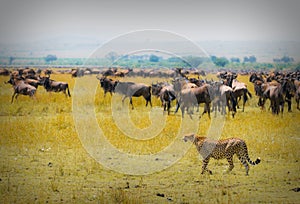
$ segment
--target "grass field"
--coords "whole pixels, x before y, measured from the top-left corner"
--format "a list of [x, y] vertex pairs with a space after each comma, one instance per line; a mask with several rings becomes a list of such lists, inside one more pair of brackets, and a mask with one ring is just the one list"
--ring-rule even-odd
[[[251, 160], [261, 157], [262, 161], [259, 165], [250, 168], [249, 176], [245, 176], [245, 169], [234, 156], [235, 167], [231, 173], [224, 173], [228, 166], [226, 160], [211, 160], [208, 167], [213, 171], [213, 175], [201, 174], [201, 160], [193, 145], [175, 164], [154, 173], [142, 175], [127, 174], [116, 170], [119, 164], [111, 162], [110, 169], [98, 162], [84, 146], [85, 141], [78, 134], [84, 126], [88, 129], [93, 119], [84, 123], [82, 127], [76, 126], [74, 114], [75, 110], [83, 110], [92, 101], [92, 109], [97, 123], [111, 145], [125, 154], [144, 155], [155, 155], [174, 141], [179, 141], [177, 135], [181, 136], [181, 131], [196, 130], [198, 134], [205, 135], [214, 130], [212, 123], [214, 117], [210, 120], [206, 114], [199, 121], [196, 112], [192, 120], [188, 117], [181, 119], [181, 113], [168, 115], [163, 115], [159, 100], [153, 97], [153, 108], [145, 107], [145, 101], [141, 98], [134, 98], [133, 102], [135, 106], [134, 110], [128, 109], [128, 104], [123, 106], [121, 102], [121, 96], [116, 95], [103, 97], [103, 93], [95, 76], [86, 76], [76, 80], [69, 75], [51, 75], [54, 80], [66, 81], [70, 84], [72, 98], [67, 98], [61, 93], [47, 93], [43, 87], [39, 87], [35, 100], [25, 96], [21, 96], [12, 104], [10, 103], [12, 92], [11, 85], [2, 83], [9, 77], [0, 77], [0, 190], [0, 203], [167, 203], [171, 202], [176, 203], [300, 203], [300, 194], [291, 190], [300, 186], [300, 154], [299, 150], [300, 140], [299, 125], [300, 113], [293, 103], [292, 112], [288, 113], [287, 108], [282, 116], [273, 116], [269, 110], [261, 111], [256, 105], [258, 98], [254, 97], [246, 104], [245, 112], [238, 111], [235, 118], [218, 116], [224, 123], [222, 127], [218, 127], [221, 138], [238, 137], [246, 140]], [[94, 98], [88, 98], [83, 87], [74, 94], [74, 87], [83, 84], [95, 86]], [[150, 84], [163, 79], [139, 78], [128, 78], [123, 80], [137, 81]], [[248, 76], [238, 76], [239, 80], [248, 83], [249, 90], [253, 93], [253, 86], [248, 81]], [[100, 156], [116, 161], [109, 151], [103, 151]], [[122, 129], [120, 121], [127, 125], [135, 128], [127, 132]], [[132, 170], [140, 170], [145, 167], [132, 164]], [[130, 137], [130, 133], [141, 137], [138, 139]], [[95, 147], [102, 145], [94, 142]], [[152, 131], [157, 131], [153, 137]], [[72, 101], [77, 98], [76, 104]], [[193, 127], [196, 121], [197, 128]]]

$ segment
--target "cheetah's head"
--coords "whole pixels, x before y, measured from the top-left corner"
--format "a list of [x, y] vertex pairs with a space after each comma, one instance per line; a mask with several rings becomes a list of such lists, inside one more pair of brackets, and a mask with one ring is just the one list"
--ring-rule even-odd
[[194, 142], [195, 138], [195, 134], [193, 133], [189, 134], [188, 134], [183, 137], [184, 142], [185, 142], [189, 141]]

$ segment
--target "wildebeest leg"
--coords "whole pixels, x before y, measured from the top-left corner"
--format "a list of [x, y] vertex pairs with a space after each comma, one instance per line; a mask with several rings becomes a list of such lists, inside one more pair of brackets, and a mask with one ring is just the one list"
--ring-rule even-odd
[[63, 89], [63, 92], [66, 98], [67, 98], [67, 94], [65, 89]]
[[17, 98], [17, 93], [15, 91], [14, 94], [12, 96], [11, 103], [13, 103], [13, 100], [16, 95]]
[[68, 83], [66, 88], [67, 90], [67, 92], [69, 97], [71, 97], [71, 94], [70, 93]]
[[291, 96], [287, 94], [286, 98], [285, 99], [286, 103], [287, 101], [288, 107], [288, 112], [292, 112], [291, 107]]
[[132, 97], [130, 97], [130, 103], [132, 107], [132, 111], [134, 108], [132, 101]]
[[122, 98], [122, 105], [124, 105], [124, 103], [125, 99], [129, 96], [124, 95]]
[[210, 119], [210, 103], [209, 102], [205, 105], [207, 106], [207, 110], [209, 119]]
[[150, 96], [146, 98], [146, 107], [148, 104], [149, 101], [151, 107], [152, 107], [151, 96]]
[[176, 114], [177, 113], [179, 108], [180, 108], [180, 104], [178, 100], [176, 100], [177, 104], [176, 102], [176, 108], [174, 114]]
[[167, 103], [167, 107], [168, 115], [170, 114], [171, 102], [172, 101], [168, 101]]
[[[181, 104], [180, 106], [182, 114], [182, 118], [184, 118], [184, 114], [185, 108], [184, 104]], [[179, 108], [179, 102], [178, 104], [178, 108]], [[176, 113], [177, 111], [178, 109], [176, 109]]]

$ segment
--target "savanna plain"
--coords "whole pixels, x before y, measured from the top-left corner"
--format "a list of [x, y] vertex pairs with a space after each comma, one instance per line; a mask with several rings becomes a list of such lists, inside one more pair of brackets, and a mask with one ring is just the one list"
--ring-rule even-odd
[[[159, 109], [165, 121], [163, 129], [154, 137], [144, 140], [129, 137], [118, 128], [112, 115], [112, 98], [117, 103], [114, 111], [122, 111], [128, 107], [128, 103], [122, 106], [121, 97], [117, 94], [103, 96], [103, 92], [95, 75], [73, 78], [68, 74], [54, 74], [50, 77], [55, 80], [69, 82], [72, 98], [65, 97], [62, 93], [47, 93], [41, 85], [37, 90], [36, 99], [32, 99], [27, 96], [20, 96], [11, 105], [10, 101], [13, 91], [10, 84], [4, 84], [10, 77], [0, 76], [0, 199], [0, 203], [300, 203], [300, 193], [291, 190], [300, 187], [300, 135], [299, 131], [300, 113], [293, 98], [292, 112], [287, 112], [286, 106], [283, 115], [274, 115], [267, 109], [262, 111], [257, 105], [258, 99], [255, 95], [253, 86], [249, 81], [249, 76], [238, 76], [238, 80], [247, 83], [249, 89], [253, 96], [246, 104], [245, 111], [239, 109], [234, 119], [230, 115], [222, 116], [218, 113], [216, 117], [224, 119], [224, 124], [221, 128], [220, 138], [238, 137], [246, 141], [251, 160], [261, 157], [261, 163], [255, 166], [250, 166], [249, 176], [245, 176], [245, 170], [236, 157], [234, 157], [235, 168], [229, 174], [225, 170], [229, 167], [226, 160], [210, 160], [209, 167], [214, 174], [200, 174], [202, 162], [194, 146], [191, 146], [184, 156], [172, 166], [150, 174], [140, 175], [129, 175], [104, 166], [93, 158], [84, 147], [77, 133], [73, 115], [73, 95], [78, 94], [80, 101], [75, 104], [85, 104], [86, 97], [74, 92], [74, 87], [78, 80], [84, 84], [92, 83], [97, 87], [93, 98], [94, 112], [98, 124], [111, 144], [124, 153], [149, 155], [154, 154], [167, 146], [177, 137], [180, 125], [196, 119], [200, 114], [195, 112], [192, 119], [187, 116], [182, 120], [180, 112], [163, 115], [161, 103], [158, 99], [152, 96], [153, 109]], [[145, 100], [141, 98], [133, 98], [134, 110], [128, 109], [131, 121], [136, 129], [144, 129], [151, 125], [153, 119], [149, 117], [151, 107], [145, 107]], [[215, 114], [209, 119], [206, 113], [199, 120], [196, 134], [207, 135]], [[148, 84], [159, 81], [168, 81], [172, 79], [125, 77], [122, 81], [142, 82]], [[104, 151], [102, 156], [115, 157], [109, 154]], [[208, 75], [208, 80], [216, 76]], [[172, 112], [176, 104], [172, 104]], [[200, 113], [204, 110], [201, 105]], [[131, 168], [140, 168], [138, 165]]]

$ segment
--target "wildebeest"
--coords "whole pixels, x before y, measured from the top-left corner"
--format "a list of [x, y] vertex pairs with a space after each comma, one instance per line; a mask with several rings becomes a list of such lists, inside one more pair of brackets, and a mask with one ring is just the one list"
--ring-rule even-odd
[[292, 80], [288, 78], [284, 78], [281, 84], [282, 84], [282, 90], [284, 97], [284, 101], [287, 102], [288, 106], [288, 112], [291, 112], [292, 111], [291, 106], [292, 101], [292, 97], [294, 97], [296, 92], [296, 87], [293, 80]]
[[174, 89], [177, 95], [179, 94], [181, 90], [189, 88], [194, 88], [199, 87], [195, 84], [190, 82], [188, 79], [184, 78], [176, 78], [172, 81], [174, 88]]
[[16, 100], [18, 96], [20, 94], [24, 95], [28, 95], [33, 98], [36, 92], [36, 88], [24, 82], [25, 81], [21, 78], [12, 78], [7, 82], [10, 83], [13, 85], [14, 92], [12, 96], [11, 103], [13, 103], [14, 98], [14, 96]]
[[152, 95], [154, 95], [160, 98], [161, 101], [164, 108], [164, 111], [167, 111], [169, 116], [171, 106], [171, 102], [176, 99], [175, 93], [173, 85], [162, 83], [158, 83], [156, 84], [152, 84]]
[[264, 98], [263, 103], [265, 103], [266, 99], [269, 99], [271, 103], [271, 107], [273, 115], [274, 114], [279, 114], [279, 112], [283, 113], [284, 105], [284, 98], [282, 90], [282, 88], [281, 84], [277, 84], [279, 85], [266, 85], [266, 88], [263, 94]]
[[84, 70], [82, 69], [78, 69], [80, 68], [74, 69], [74, 67], [71, 71], [71, 76], [74, 77], [80, 77], [84, 75]]
[[233, 95], [237, 104], [237, 108], [239, 108], [239, 107], [238, 103], [242, 96], [243, 98], [243, 106], [242, 110], [244, 113], [244, 110], [245, 104], [248, 99], [248, 94], [250, 98], [252, 98], [252, 94], [249, 92], [245, 83], [237, 81], [237, 79], [232, 79], [231, 83], [230, 83], [233, 90]]
[[102, 74], [104, 76], [113, 76], [114, 74], [117, 70], [116, 68], [109, 68], [109, 69], [104, 71]]
[[175, 112], [176, 114], [180, 106], [182, 114], [182, 117], [184, 117], [185, 108], [190, 116], [191, 118], [191, 113], [189, 109], [191, 107], [195, 105], [199, 106], [200, 103], [204, 103], [204, 110], [202, 114], [203, 116], [207, 111], [209, 119], [210, 117], [210, 106], [211, 100], [209, 91], [210, 87], [210, 85], [209, 84], [205, 84], [200, 87], [183, 89], [180, 93], [179, 98]]
[[115, 90], [116, 84], [117, 86], [117, 81], [114, 80], [106, 77], [107, 76], [101, 77], [97, 76], [96, 78], [100, 81], [100, 85], [104, 92], [104, 97], [105, 97], [107, 92], [109, 92], [112, 96], [112, 94]]
[[1, 68], [0, 71], [0, 75], [7, 76], [10, 74], [9, 70], [4, 68]]
[[114, 76], [123, 77], [124, 77], [130, 72], [134, 70], [130, 68], [126, 69], [128, 70], [119, 70], [114, 73]]
[[61, 82], [52, 80], [49, 76], [45, 77], [42, 77], [40, 81], [43, 85], [47, 92], [63, 92], [65, 94], [66, 98], [67, 96], [71, 97], [71, 95], [69, 90], [69, 86], [67, 82]]
[[134, 108], [132, 101], [132, 97], [138, 97], [143, 96], [146, 101], [146, 105], [147, 107], [149, 101], [152, 108], [151, 95], [151, 86], [142, 83], [126, 82], [121, 82], [117, 81], [116, 83], [115, 92], [123, 95], [122, 102], [128, 97], [130, 98], [130, 103], [132, 107], [133, 110]]
[[295, 96], [296, 103], [297, 105], [297, 109], [300, 110], [299, 106], [300, 96], [300, 86], [299, 86], [296, 91]]
[[212, 111], [215, 111], [215, 117], [216, 115], [217, 107], [219, 108], [219, 112], [221, 108], [221, 114], [224, 115], [226, 114], [226, 105], [228, 109], [229, 110], [227, 111], [232, 113], [232, 117], [234, 117], [236, 112], [236, 102], [233, 94], [233, 90], [232, 88], [228, 86], [217, 82], [218, 83], [215, 83], [211, 86], [213, 87], [211, 93], [212, 102], [213, 104]]

